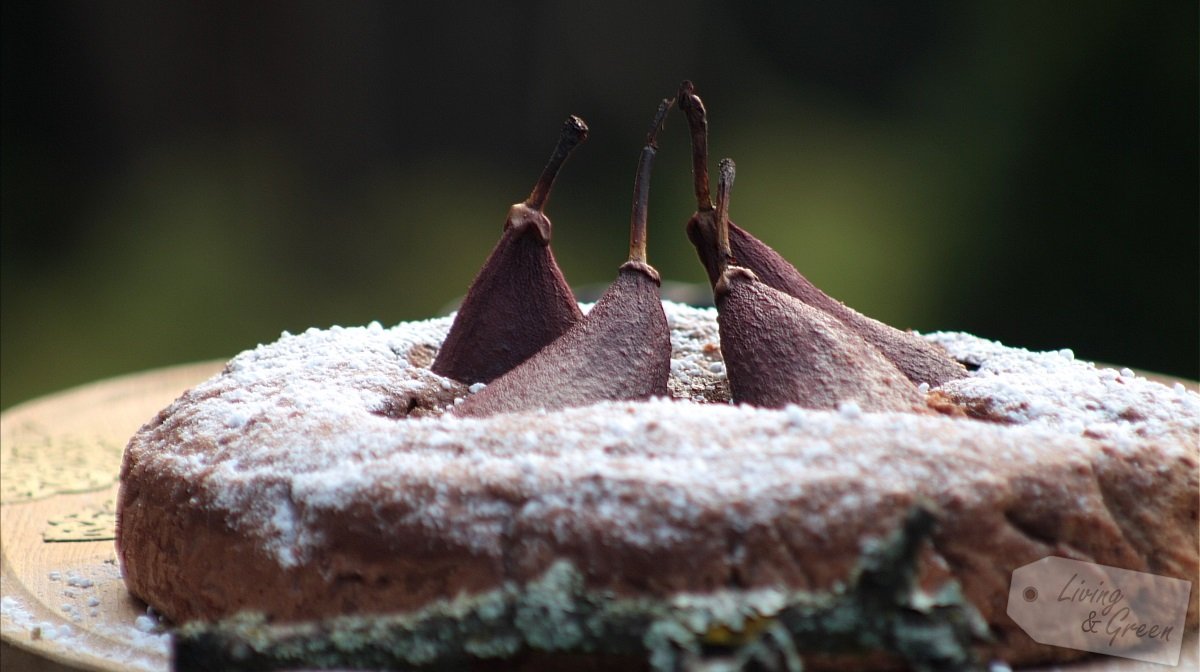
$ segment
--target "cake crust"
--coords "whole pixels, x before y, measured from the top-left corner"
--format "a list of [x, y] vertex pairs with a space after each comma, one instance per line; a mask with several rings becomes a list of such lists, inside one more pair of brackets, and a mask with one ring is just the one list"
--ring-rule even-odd
[[[1200, 395], [1076, 360], [1068, 352], [1030, 353], [957, 333], [926, 337], [975, 371], [932, 391], [940, 405], [966, 409], [966, 414], [864, 413], [853, 403], [831, 411], [730, 406], [716, 336], [715, 312], [665, 303], [673, 344], [669, 399], [475, 419], [443, 415], [469, 389], [430, 372], [424, 363], [443, 338], [450, 320], [306, 332], [237, 356], [222, 373], [188, 392], [139, 431], [126, 449], [118, 508], [118, 551], [130, 591], [173, 621], [222, 618], [248, 608], [280, 620], [416, 609], [437, 599], [492, 590], [503, 583], [532, 581], [561, 559], [573, 563], [594, 589], [653, 597], [752, 589], [827, 590], [848, 578], [866, 541], [887, 535], [915, 502], [931, 502], [940, 512], [939, 526], [921, 561], [922, 583], [934, 586], [954, 578], [997, 636], [984, 654], [1016, 663], [1064, 659], [1081, 653], [1033, 643], [1005, 614], [1011, 570], [1051, 554], [1194, 581], [1197, 571], [1197, 516]], [[1188, 625], [1198, 622], [1195, 590]]]

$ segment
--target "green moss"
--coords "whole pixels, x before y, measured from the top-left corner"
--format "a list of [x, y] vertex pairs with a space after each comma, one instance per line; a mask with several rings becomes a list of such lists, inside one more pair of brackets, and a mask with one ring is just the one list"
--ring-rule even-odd
[[437, 602], [408, 614], [344, 617], [311, 623], [270, 625], [259, 615], [244, 615], [217, 624], [191, 623], [177, 630], [174, 640], [176, 669], [184, 672], [209, 669], [260, 670], [296, 668], [391, 669], [446, 669], [464, 666], [474, 659], [508, 659], [525, 652], [597, 653], [644, 656], [655, 670], [675, 670], [704, 658], [732, 670], [760, 660], [791, 671], [802, 669], [800, 652], [847, 653], [882, 651], [898, 655], [917, 671], [980, 669], [971, 647], [987, 634], [986, 625], [954, 584], [930, 596], [916, 586], [917, 552], [932, 530], [934, 518], [928, 509], [917, 507], [889, 540], [867, 548], [850, 583], [825, 593], [758, 590], [679, 595], [668, 600], [614, 597], [610, 592], [589, 591], [579, 570], [566, 561], [555, 564], [541, 578], [524, 585], [510, 583], [487, 593]]

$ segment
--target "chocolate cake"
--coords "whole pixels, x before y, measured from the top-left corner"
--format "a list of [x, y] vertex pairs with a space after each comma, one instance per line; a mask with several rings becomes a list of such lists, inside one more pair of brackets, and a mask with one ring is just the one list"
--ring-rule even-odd
[[[174, 622], [223, 619], [250, 610], [278, 623], [342, 615], [408, 612], [470, 596], [535, 584], [554, 568], [568, 565], [595, 594], [667, 602], [710, 597], [753, 603], [758, 616], [769, 619], [773, 593], [835, 591], [849, 581], [866, 547], [896, 530], [916, 504], [934, 510], [937, 525], [918, 556], [919, 583], [931, 591], [954, 582], [991, 631], [979, 654], [1017, 664], [1071, 658], [1082, 652], [1034, 643], [1006, 614], [1010, 575], [1017, 568], [1051, 554], [1194, 581], [1198, 573], [1197, 531], [1200, 394], [1075, 359], [1070, 351], [1031, 352], [960, 333], [925, 334], [971, 372], [924, 393], [927, 411], [866, 412], [850, 401], [833, 410], [763, 409], [730, 403], [714, 310], [663, 302], [673, 340], [668, 398], [474, 418], [455, 417], [445, 411], [482, 388], [441, 377], [428, 369], [452, 321], [446, 318], [381, 327], [314, 329], [241, 353], [220, 374], [187, 392], [134, 435], [125, 453], [118, 510], [118, 550], [129, 591]], [[1198, 623], [1194, 589], [1187, 624]]]

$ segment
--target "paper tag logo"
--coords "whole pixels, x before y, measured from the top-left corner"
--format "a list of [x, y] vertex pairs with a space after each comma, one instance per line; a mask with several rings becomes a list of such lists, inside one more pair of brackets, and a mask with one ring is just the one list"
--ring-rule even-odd
[[1191, 588], [1189, 581], [1057, 557], [1047, 557], [1014, 570], [1009, 595], [1007, 613], [1030, 637], [1039, 643], [1169, 665], [1178, 664]]

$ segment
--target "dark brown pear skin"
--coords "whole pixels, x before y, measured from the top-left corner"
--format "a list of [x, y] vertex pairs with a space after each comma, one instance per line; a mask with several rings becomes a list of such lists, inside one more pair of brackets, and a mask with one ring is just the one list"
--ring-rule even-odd
[[473, 281], [431, 368], [434, 373], [466, 383], [490, 382], [507, 372], [562, 335], [583, 316], [549, 246], [551, 223], [543, 213], [524, 204], [515, 204], [510, 211], [503, 234]]
[[[754, 271], [763, 283], [833, 316], [881, 351], [914, 383], [927, 383], [934, 387], [966, 375], [966, 370], [938, 347], [911, 333], [899, 330], [861, 314], [826, 294], [811, 283], [790, 263], [770, 247], [733, 223], [728, 221], [730, 256], [742, 267]], [[691, 137], [693, 161], [693, 181], [698, 209], [687, 224], [687, 234], [695, 247], [714, 287], [719, 280], [722, 258], [717, 241], [716, 214], [710, 197], [708, 173], [707, 112], [691, 81], [683, 81], [680, 86], [676, 101], [688, 120]]]
[[[932, 388], [967, 375], [966, 369], [937, 346], [910, 332], [900, 330], [858, 312], [820, 290], [772, 248], [730, 221], [729, 234], [732, 255], [739, 266], [753, 271], [762, 283], [834, 317], [880, 351], [914, 384], [928, 383]], [[720, 277], [716, 240], [715, 210], [701, 210], [693, 215], [687, 226], [687, 235], [694, 245], [714, 287]]]
[[465, 417], [483, 417], [501, 413], [584, 406], [608, 400], [638, 400], [666, 396], [671, 354], [670, 332], [660, 298], [660, 279], [656, 270], [642, 262], [630, 261], [621, 266], [617, 278], [587, 315], [563, 335], [511, 371], [452, 409], [454, 415]]
[[924, 396], [892, 362], [855, 332], [829, 314], [765, 284], [751, 270], [729, 265], [714, 285], [721, 347], [734, 401], [766, 408], [781, 408], [789, 404], [815, 409], [837, 409], [841, 403], [853, 401], [864, 411], [911, 411], [924, 405]]

